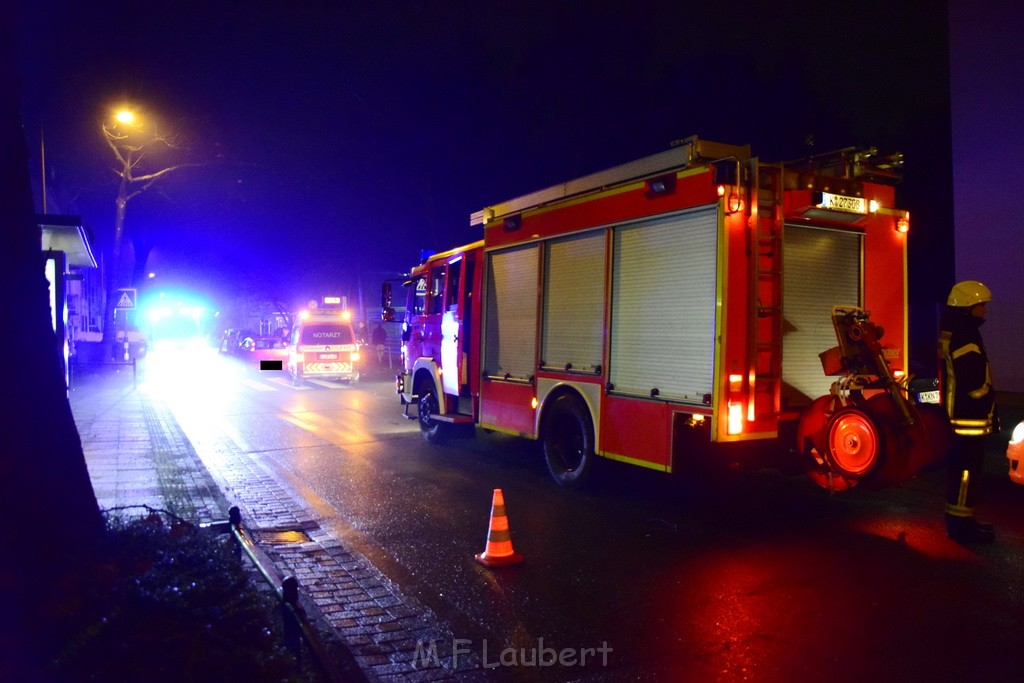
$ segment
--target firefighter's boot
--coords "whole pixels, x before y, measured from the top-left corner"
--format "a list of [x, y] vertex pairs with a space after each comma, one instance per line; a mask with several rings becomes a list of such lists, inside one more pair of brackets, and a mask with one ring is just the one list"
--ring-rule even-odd
[[947, 534], [950, 538], [961, 544], [990, 543], [996, 539], [993, 525], [980, 522], [976, 519], [974, 512], [974, 499], [971, 472], [967, 469], [963, 469], [957, 479], [950, 482], [949, 498], [945, 507], [945, 515]]
[[946, 521], [947, 535], [953, 540], [962, 544], [991, 543], [996, 539], [993, 525], [980, 522], [971, 515], [966, 517], [946, 512]]

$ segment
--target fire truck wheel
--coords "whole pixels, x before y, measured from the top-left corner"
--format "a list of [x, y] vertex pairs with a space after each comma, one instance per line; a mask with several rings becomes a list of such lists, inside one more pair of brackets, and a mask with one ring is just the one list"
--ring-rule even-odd
[[418, 420], [422, 435], [429, 443], [440, 444], [448, 439], [450, 425], [438, 421], [432, 418], [439, 412], [439, 404], [434, 389], [425, 382], [419, 388], [418, 392], [419, 397], [418, 404]]
[[548, 470], [557, 483], [568, 488], [576, 488], [584, 485], [595, 461], [592, 421], [588, 410], [579, 398], [570, 394], [563, 394], [556, 397], [547, 410], [544, 421], [543, 440], [543, 448]]

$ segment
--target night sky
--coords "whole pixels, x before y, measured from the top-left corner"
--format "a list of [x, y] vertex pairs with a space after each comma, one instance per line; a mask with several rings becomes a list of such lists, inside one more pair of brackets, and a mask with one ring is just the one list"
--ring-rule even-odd
[[[443, 249], [481, 237], [468, 215], [489, 204], [664, 150], [674, 140], [695, 134], [719, 142], [750, 145], [767, 161], [783, 161], [847, 146], [870, 145], [907, 154], [907, 180], [897, 192], [913, 218], [911, 267], [952, 276], [948, 40], [943, 2], [728, 3], [698, 9], [686, 2], [294, 2], [18, 2], [21, 10], [24, 118], [35, 184], [40, 185], [40, 130], [44, 134], [50, 211], [82, 215], [102, 247], [111, 234], [115, 191], [112, 156], [101, 138], [99, 124], [118, 101], [134, 101], [182, 136], [200, 167], [183, 169], [128, 205], [127, 235], [154, 244], [148, 265], [164, 282], [185, 281], [219, 298], [243, 287], [259, 287], [275, 298], [300, 302], [332, 291], [353, 292], [358, 281], [372, 293], [384, 274], [409, 269], [422, 249]], [[928, 309], [942, 283], [920, 285], [914, 295]]]

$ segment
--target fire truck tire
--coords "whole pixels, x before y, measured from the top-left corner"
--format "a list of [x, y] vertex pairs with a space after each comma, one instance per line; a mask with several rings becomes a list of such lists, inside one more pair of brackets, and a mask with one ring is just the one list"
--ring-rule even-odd
[[594, 451], [592, 419], [584, 403], [577, 397], [571, 394], [561, 394], [555, 398], [546, 411], [542, 440], [544, 454], [548, 469], [551, 475], [558, 484], [567, 488], [578, 488], [586, 484], [596, 458]]
[[434, 389], [426, 381], [419, 386], [417, 393], [419, 397], [418, 402], [418, 420], [422, 436], [430, 443], [439, 444], [443, 443], [449, 438], [451, 425], [435, 420], [432, 416], [439, 413], [439, 403]]

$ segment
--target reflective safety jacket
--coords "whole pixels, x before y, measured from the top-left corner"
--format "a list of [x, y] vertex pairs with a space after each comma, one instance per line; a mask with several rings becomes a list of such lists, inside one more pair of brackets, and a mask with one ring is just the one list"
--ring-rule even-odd
[[942, 400], [955, 433], [962, 436], [982, 436], [994, 432], [995, 397], [988, 358], [979, 329], [984, 320], [970, 315], [967, 309], [951, 309], [943, 323], [939, 339], [940, 379], [942, 386]]

